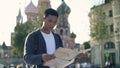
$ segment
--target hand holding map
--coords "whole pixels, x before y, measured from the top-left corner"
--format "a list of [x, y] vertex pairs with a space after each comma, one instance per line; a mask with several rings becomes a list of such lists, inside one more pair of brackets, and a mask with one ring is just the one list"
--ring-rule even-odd
[[55, 54], [56, 58], [45, 63], [44, 66], [47, 66], [55, 68], [63, 68], [70, 64], [74, 62], [75, 57], [79, 54], [78, 51], [67, 48], [63, 48], [61, 47], [57, 49], [54, 54]]

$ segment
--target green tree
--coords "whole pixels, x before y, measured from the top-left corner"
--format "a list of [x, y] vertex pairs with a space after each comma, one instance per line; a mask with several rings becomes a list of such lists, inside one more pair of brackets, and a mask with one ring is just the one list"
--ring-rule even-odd
[[106, 18], [104, 13], [103, 12], [103, 7], [102, 6], [98, 6], [93, 9], [95, 9], [94, 12], [95, 17], [94, 21], [95, 22], [90, 25], [93, 25], [93, 29], [92, 27], [93, 31], [91, 31], [91, 34], [90, 34], [92, 38], [98, 42], [100, 47], [100, 56], [101, 54], [100, 59], [100, 67], [103, 68], [104, 62], [103, 63], [104, 57], [104, 50], [103, 43], [106, 39], [107, 40], [113, 36], [109, 33], [107, 25], [105, 23], [105, 18]]
[[13, 54], [17, 56], [22, 56], [23, 54], [24, 43], [25, 39], [28, 34], [29, 33], [37, 28], [35, 24], [34, 26], [31, 22], [28, 22], [24, 23], [18, 23], [15, 28], [14, 30], [15, 32], [14, 31], [14, 36], [13, 40], [14, 42], [12, 46], [13, 46], [12, 51], [11, 50], [12, 54]]
[[86, 42], [83, 43], [83, 44], [85, 48], [85, 49], [89, 49], [90, 47], [90, 42], [88, 41]]
[[4, 41], [1, 47], [3, 50], [7, 50], [7, 47]]

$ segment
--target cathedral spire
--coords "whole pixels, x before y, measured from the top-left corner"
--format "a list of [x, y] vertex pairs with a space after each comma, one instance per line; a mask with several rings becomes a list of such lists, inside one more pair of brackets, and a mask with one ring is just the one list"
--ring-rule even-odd
[[22, 23], [23, 22], [23, 18], [21, 14], [21, 9], [19, 8], [18, 16], [16, 18], [16, 22], [18, 23]]
[[21, 17], [21, 9], [19, 7], [19, 12], [18, 17]]

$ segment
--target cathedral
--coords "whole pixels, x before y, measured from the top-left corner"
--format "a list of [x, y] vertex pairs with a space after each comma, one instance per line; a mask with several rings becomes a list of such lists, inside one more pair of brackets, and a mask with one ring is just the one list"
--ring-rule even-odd
[[[76, 35], [72, 32], [71, 34], [70, 31], [70, 25], [68, 21], [68, 17], [71, 11], [70, 7], [68, 6], [67, 5], [64, 0], [62, 0], [62, 2], [58, 8], [57, 9], [59, 16], [56, 27], [54, 30], [57, 34], [59, 34], [63, 42], [64, 47], [74, 49], [75, 45], [75, 41]], [[42, 19], [44, 12], [47, 8], [51, 8], [51, 5], [49, 0], [38, 0], [38, 4], [39, 5], [35, 6], [32, 1], [25, 7], [25, 13], [27, 17], [27, 22], [25, 23], [29, 22], [33, 22], [31, 23], [35, 24], [39, 22], [43, 23], [42, 22]], [[21, 23], [23, 20], [20, 9], [19, 12], [19, 13], [16, 19], [17, 19], [17, 23]]]

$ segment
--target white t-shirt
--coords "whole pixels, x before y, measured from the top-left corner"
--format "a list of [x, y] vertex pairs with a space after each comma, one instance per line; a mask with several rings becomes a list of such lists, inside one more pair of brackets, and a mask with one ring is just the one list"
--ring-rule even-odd
[[49, 33], [51, 34], [47, 34], [41, 31], [42, 34], [46, 44], [47, 54], [53, 54], [55, 51], [55, 40], [52, 32]]

